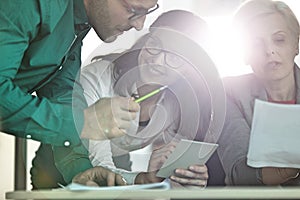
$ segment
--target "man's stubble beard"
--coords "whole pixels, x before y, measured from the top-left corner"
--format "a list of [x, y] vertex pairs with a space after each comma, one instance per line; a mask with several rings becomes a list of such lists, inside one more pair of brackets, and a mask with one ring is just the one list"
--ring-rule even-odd
[[113, 35], [113, 29], [111, 26], [111, 18], [109, 13], [108, 4], [108, 0], [92, 0], [90, 4], [92, 12], [93, 17], [90, 21], [91, 24], [96, 33], [101, 40], [107, 43], [115, 41], [117, 37]]

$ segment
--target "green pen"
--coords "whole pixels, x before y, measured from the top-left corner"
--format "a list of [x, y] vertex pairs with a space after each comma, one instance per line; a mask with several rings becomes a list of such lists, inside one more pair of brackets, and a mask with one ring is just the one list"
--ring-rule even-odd
[[151, 92], [135, 100], [136, 103], [139, 103], [152, 96], [167, 88], [169, 86], [164, 86]]

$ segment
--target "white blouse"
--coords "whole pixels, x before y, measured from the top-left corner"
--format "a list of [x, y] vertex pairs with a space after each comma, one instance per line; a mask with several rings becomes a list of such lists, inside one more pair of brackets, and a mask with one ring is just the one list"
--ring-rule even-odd
[[[195, 91], [188, 92], [183, 85], [181, 93], [176, 95], [176, 90], [172, 90], [170, 86], [170, 91], [165, 90], [161, 97], [155, 106], [150, 120], [147, 126], [140, 130], [138, 130], [138, 118], [132, 122], [132, 125], [125, 136], [109, 140], [97, 141], [90, 140], [89, 145], [90, 159], [93, 165], [96, 166], [100, 165], [109, 168], [117, 173], [119, 173], [124, 177], [128, 184], [133, 184], [136, 176], [139, 172], [130, 172], [120, 169], [116, 169], [112, 159], [112, 156], [118, 155], [142, 148], [150, 144], [157, 145], [167, 144], [174, 140], [187, 139], [194, 140], [200, 122], [199, 103], [196, 98], [192, 98], [195, 92]], [[83, 67], [81, 75], [81, 83], [84, 89], [84, 94], [88, 104], [91, 105], [101, 98], [117, 96], [130, 96], [136, 88], [134, 84], [126, 89], [132, 91], [116, 91], [114, 87], [116, 81], [113, 74], [114, 65], [109, 61], [103, 60], [99, 60], [84, 67]], [[183, 97], [182, 93], [188, 95]]]

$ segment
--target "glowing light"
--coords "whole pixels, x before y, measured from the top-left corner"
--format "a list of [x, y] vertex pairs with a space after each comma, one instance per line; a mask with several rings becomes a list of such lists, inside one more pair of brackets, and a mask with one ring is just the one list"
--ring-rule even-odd
[[251, 72], [251, 68], [244, 64], [243, 57], [243, 52], [239, 44], [239, 39], [236, 32], [232, 29], [231, 24], [231, 17], [227, 17], [221, 16], [223, 17], [210, 17], [205, 19], [208, 23], [210, 30], [210, 39], [211, 43], [207, 50], [209, 54], [215, 63], [217, 67], [221, 77], [228, 76], [232, 76], [239, 75]]

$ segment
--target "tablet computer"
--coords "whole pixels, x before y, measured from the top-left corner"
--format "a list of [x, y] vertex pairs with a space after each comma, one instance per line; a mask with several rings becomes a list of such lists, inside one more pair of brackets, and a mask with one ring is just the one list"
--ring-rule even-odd
[[218, 147], [218, 144], [202, 142], [182, 139], [177, 145], [175, 149], [165, 162], [156, 175], [159, 177], [167, 178], [174, 174], [175, 169], [180, 168], [182, 168], [187, 169], [190, 165], [194, 165], [196, 164], [200, 165], [204, 165]]

